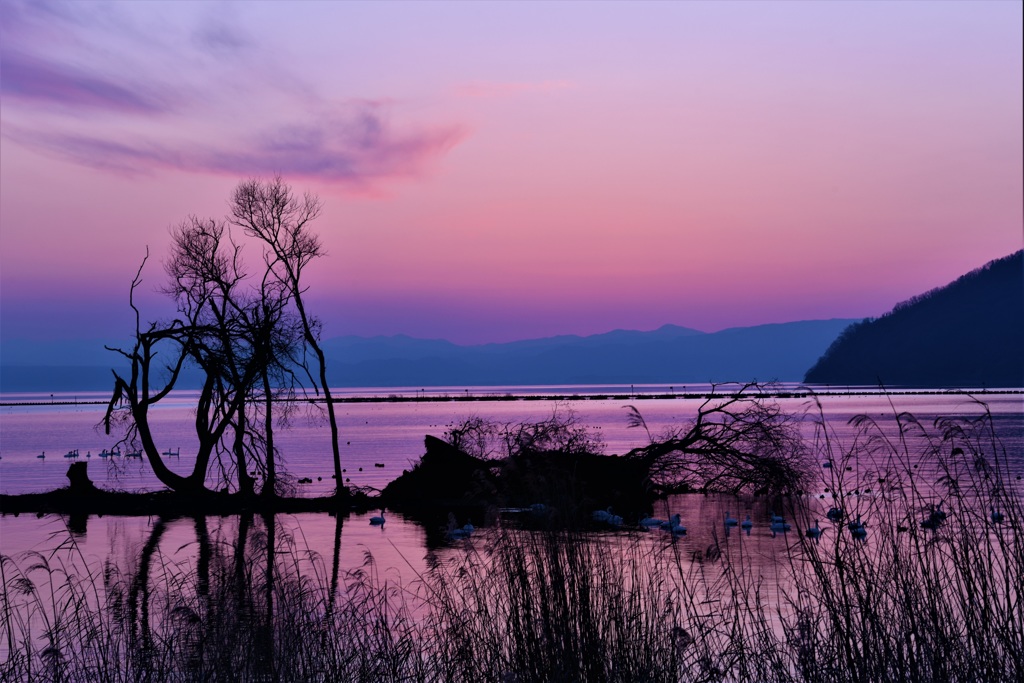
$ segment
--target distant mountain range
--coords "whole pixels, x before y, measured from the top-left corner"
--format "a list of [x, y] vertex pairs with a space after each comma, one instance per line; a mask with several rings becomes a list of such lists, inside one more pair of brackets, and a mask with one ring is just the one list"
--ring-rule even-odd
[[[852, 320], [835, 319], [732, 328], [710, 334], [670, 324], [648, 332], [621, 330], [585, 337], [569, 335], [496, 344], [462, 346], [443, 340], [418, 339], [402, 335], [370, 338], [350, 336], [328, 339], [323, 343], [328, 360], [328, 378], [333, 386], [453, 386], [472, 385], [689, 383], [760, 380], [800, 381], [807, 369]], [[103, 340], [52, 343], [4, 342], [0, 372], [0, 390], [7, 392], [105, 391], [111, 387], [110, 368], [119, 358], [103, 349]], [[186, 384], [198, 384], [196, 378], [185, 376]]]
[[807, 374], [804, 381], [813, 383], [932, 387], [1024, 387], [1024, 251], [1019, 251], [968, 273], [950, 284], [903, 302], [881, 318], [862, 321], [845, 330]]
[[343, 337], [330, 340], [325, 345], [329, 358], [329, 381], [339, 386], [401, 386], [575, 384], [632, 384], [764, 380], [799, 381], [806, 370], [852, 320], [835, 320], [807, 321], [727, 329], [712, 334], [670, 324], [649, 332], [619, 330], [586, 337], [568, 336], [475, 346], [458, 346], [442, 340], [420, 340], [403, 337], [371, 338]]
[[[795, 322], [726, 329], [712, 334], [670, 324], [648, 332], [621, 330], [584, 337], [570, 335], [497, 344], [463, 346], [439, 339], [419, 339], [401, 335], [386, 337], [336, 337], [323, 342], [328, 361], [328, 378], [333, 386], [421, 387], [438, 386], [580, 384], [676, 384], [731, 381], [770, 380], [846, 385], [1005, 387], [1024, 387], [1024, 250], [992, 262], [954, 282], [900, 304], [881, 318], [861, 321], [838, 319]], [[106, 391], [112, 386], [110, 367], [120, 360], [103, 345], [125, 345], [107, 340], [44, 342], [5, 341], [0, 352], [0, 392]], [[183, 376], [182, 388], [198, 388], [199, 380], [194, 369]]]

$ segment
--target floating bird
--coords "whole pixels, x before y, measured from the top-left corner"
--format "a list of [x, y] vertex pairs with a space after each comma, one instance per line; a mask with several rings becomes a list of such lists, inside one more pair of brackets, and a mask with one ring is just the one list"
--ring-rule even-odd
[[380, 516], [374, 516], [370, 518], [369, 523], [371, 525], [378, 526], [382, 526], [385, 524], [384, 511], [382, 508]]
[[819, 526], [819, 525], [816, 519], [814, 527], [808, 528], [805, 533], [808, 538], [811, 538], [817, 541], [820, 537], [822, 531]]
[[41, 454], [37, 455], [36, 458], [41, 459], [45, 459], [45, 451], [42, 451]]
[[780, 523], [784, 522], [783, 516], [775, 515], [774, 511], [770, 511], [770, 519], [771, 523]]
[[853, 538], [859, 540], [864, 540], [866, 537], [866, 524], [862, 522], [860, 516], [858, 515], [855, 521], [850, 522], [847, 526]]
[[597, 510], [592, 512], [592, 517], [595, 521], [604, 523], [615, 526], [621, 525], [623, 521], [622, 517], [613, 513], [611, 505], [605, 510]]
[[665, 522], [661, 525], [662, 529], [671, 533], [674, 535], [686, 535], [686, 527], [681, 524], [681, 517], [678, 513], [673, 515], [672, 515], [669, 521]]
[[774, 538], [777, 533], [784, 533], [788, 532], [791, 528], [791, 526], [783, 521], [773, 521], [770, 526], [770, 529]]
[[752, 529], [753, 524], [751, 520], [749, 513], [743, 522], [741, 522], [741, 527], [745, 530], [750, 531], [748, 530]]
[[447, 534], [450, 539], [461, 539], [468, 538], [474, 530], [474, 528], [471, 524], [467, 524], [462, 527], [456, 527], [457, 523], [454, 514], [449, 513], [448, 518], [448, 525]]
[[992, 522], [998, 524], [1004, 522], [1004, 514], [998, 511], [993, 507], [991, 509], [991, 518]]
[[734, 518], [730, 517], [729, 512], [726, 510], [724, 523], [727, 527], [738, 526], [738, 520]]
[[831, 469], [832, 465], [831, 461], [826, 461], [822, 463], [822, 467], [826, 469]]
[[645, 517], [639, 520], [639, 525], [643, 527], [661, 527], [666, 521], [658, 518], [651, 517]]

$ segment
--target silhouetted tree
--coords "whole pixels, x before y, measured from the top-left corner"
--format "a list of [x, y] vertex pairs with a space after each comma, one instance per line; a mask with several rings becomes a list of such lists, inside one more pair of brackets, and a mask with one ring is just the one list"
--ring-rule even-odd
[[[169, 279], [162, 291], [175, 300], [178, 315], [168, 323], [151, 323], [144, 329], [133, 296], [141, 281], [142, 265], [131, 284], [130, 303], [136, 315], [135, 344], [131, 350], [115, 349], [131, 362], [131, 373], [114, 373], [115, 388], [104, 419], [107, 432], [116, 416], [122, 413], [128, 421], [128, 439], [137, 439], [159, 480], [174, 491], [204, 493], [212, 464], [219, 463], [221, 480], [235, 480], [239, 492], [247, 496], [256, 492], [250, 465], [264, 474], [263, 494], [274, 495], [277, 482], [273, 429], [275, 398], [281, 391], [292, 392], [300, 383], [295, 371], [303, 366], [300, 352], [309, 326], [297, 312], [292, 290], [275, 275], [272, 265], [276, 258], [271, 249], [264, 249], [262, 273], [250, 278], [241, 259], [241, 246], [232, 240], [224, 222], [191, 217], [173, 230], [171, 252], [164, 266]], [[186, 476], [171, 471], [162, 460], [149, 423], [149, 409], [174, 388], [186, 363], [199, 367], [203, 378], [194, 422], [199, 445], [193, 471]], [[171, 363], [158, 364], [157, 356], [165, 356]]]
[[327, 380], [325, 355], [320, 344], [321, 321], [308, 313], [303, 300], [302, 272], [313, 259], [325, 255], [319, 236], [309, 230], [309, 224], [320, 215], [322, 208], [320, 200], [309, 192], [298, 198], [279, 175], [270, 181], [254, 179], [240, 183], [233, 194], [231, 206], [232, 221], [250, 236], [262, 241], [266, 245], [265, 260], [269, 275], [281, 287], [289, 291], [302, 328], [305, 344], [316, 357], [319, 373], [319, 388], [324, 393], [331, 433], [334, 474], [339, 492], [343, 483], [336, 416], [329, 385]]
[[712, 385], [711, 395], [699, 406], [693, 419], [658, 436], [651, 435], [641, 414], [634, 406], [629, 406], [628, 426], [646, 429], [651, 444], [628, 452], [625, 457], [642, 459], [647, 465], [652, 484], [664, 494], [701, 488], [736, 493], [746, 489], [776, 493], [798, 489], [807, 471], [806, 449], [799, 432], [799, 420], [783, 411], [780, 405], [764, 394], [762, 384], [747, 383], [728, 393], [719, 393], [720, 385]]

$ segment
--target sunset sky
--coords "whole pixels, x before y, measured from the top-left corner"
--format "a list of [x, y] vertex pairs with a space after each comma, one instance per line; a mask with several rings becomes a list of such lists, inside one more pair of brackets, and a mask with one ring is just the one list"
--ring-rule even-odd
[[[118, 338], [130, 333], [127, 287], [148, 245], [152, 256], [144, 276], [148, 292], [160, 285], [169, 228], [191, 215], [225, 217], [229, 193], [241, 179], [280, 173], [294, 188], [318, 193], [326, 207], [316, 226], [329, 252], [310, 273], [310, 304], [325, 321], [325, 336], [403, 334], [474, 343], [677, 324], [704, 330], [805, 319], [870, 316], [1023, 246], [1022, 147], [1022, 2], [661, 2], [647, 3], [69, 2], [0, 0], [0, 339]], [[157, 294], [146, 294], [144, 313], [164, 314]]]

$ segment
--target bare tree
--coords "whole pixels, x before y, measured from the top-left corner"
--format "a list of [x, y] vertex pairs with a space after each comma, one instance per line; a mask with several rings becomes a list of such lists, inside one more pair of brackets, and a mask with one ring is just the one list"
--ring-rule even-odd
[[[164, 266], [169, 279], [162, 291], [175, 300], [179, 315], [169, 323], [152, 323], [143, 331], [133, 295], [141, 282], [141, 266], [131, 285], [130, 303], [136, 315], [135, 345], [131, 351], [117, 350], [131, 362], [131, 375], [115, 374], [115, 389], [104, 419], [107, 432], [118, 410], [129, 414], [129, 438], [137, 438], [158, 479], [174, 491], [202, 493], [213, 461], [217, 461], [225, 480], [234, 478], [241, 495], [253, 495], [255, 480], [248, 470], [251, 464], [265, 472], [264, 493], [273, 494], [276, 481], [273, 438], [273, 383], [286, 388], [294, 385], [295, 349], [302, 344], [302, 327], [290, 311], [291, 291], [280, 285], [267, 268], [255, 284], [244, 270], [240, 246], [231, 239], [223, 222], [192, 217], [172, 231], [172, 250]], [[172, 391], [186, 362], [202, 370], [203, 382], [196, 411], [195, 426], [199, 446], [193, 472], [185, 477], [170, 470], [162, 460], [148, 421], [148, 409]], [[162, 370], [156, 361], [158, 346], [173, 362]], [[154, 390], [154, 378], [161, 373], [169, 377], [159, 390]]]
[[644, 428], [651, 440], [651, 444], [628, 452], [627, 457], [644, 459], [648, 465], [652, 482], [664, 492], [701, 488], [732, 492], [749, 489], [779, 492], [797, 489], [806, 470], [806, 450], [798, 429], [797, 418], [784, 412], [779, 405], [763, 392], [763, 386], [749, 382], [728, 393], [717, 393], [721, 385], [713, 386], [711, 396], [705, 400], [689, 423], [671, 429], [659, 437], [652, 437], [642, 416], [634, 406], [629, 406], [628, 426]]
[[302, 271], [314, 259], [325, 255], [319, 236], [309, 230], [309, 224], [321, 214], [322, 205], [318, 197], [307, 192], [300, 199], [278, 175], [270, 181], [253, 179], [240, 183], [234, 192], [231, 203], [231, 220], [248, 235], [262, 241], [266, 245], [265, 260], [269, 272], [281, 286], [288, 290], [302, 327], [305, 344], [316, 357], [319, 373], [319, 390], [323, 390], [330, 425], [334, 472], [338, 493], [342, 491], [342, 475], [337, 420], [327, 377], [325, 355], [320, 344], [320, 321], [308, 313], [303, 300], [305, 289], [302, 283]]

